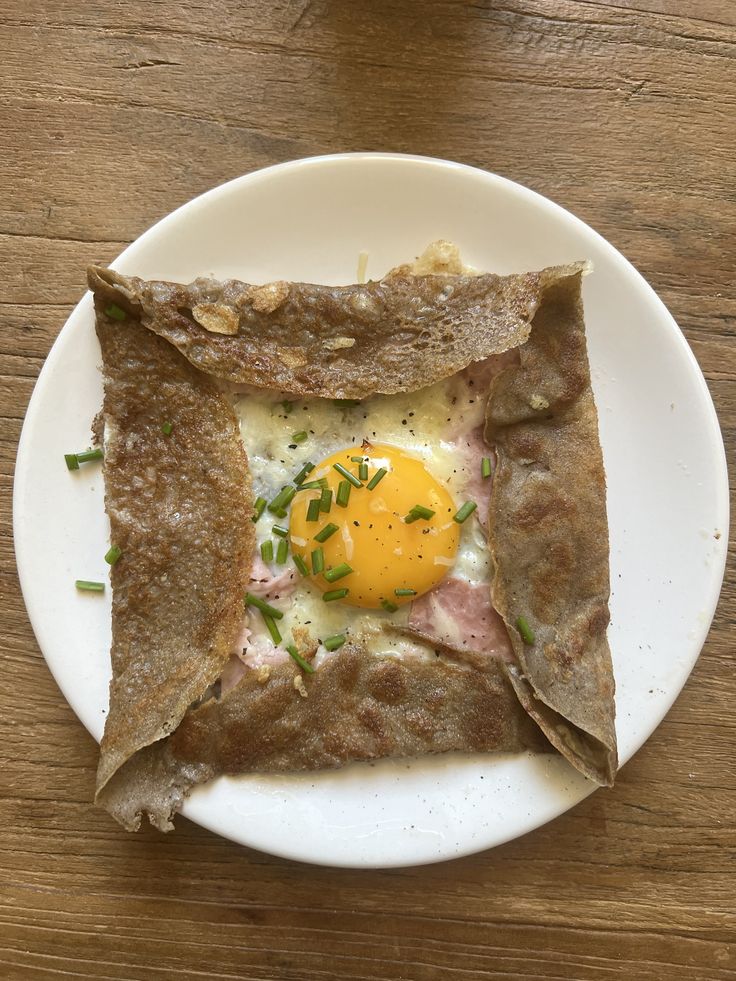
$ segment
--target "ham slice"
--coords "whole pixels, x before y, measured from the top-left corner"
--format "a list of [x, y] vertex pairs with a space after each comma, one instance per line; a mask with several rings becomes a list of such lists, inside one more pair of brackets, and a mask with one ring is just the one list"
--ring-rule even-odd
[[460, 424], [450, 435], [459, 459], [468, 476], [467, 484], [464, 491], [465, 499], [475, 501], [478, 505], [474, 518], [487, 530], [489, 502], [493, 477], [483, 478], [481, 472], [481, 461], [483, 457], [491, 457], [492, 467], [495, 463], [494, 455], [484, 436], [487, 393], [495, 376], [505, 369], [518, 363], [519, 358], [518, 351], [513, 350], [469, 364], [457, 377], [458, 408], [466, 406], [456, 414]]
[[248, 670], [248, 668], [237, 654], [232, 654], [229, 660], [224, 667], [220, 680], [220, 696], [223, 697], [230, 691], [235, 688], [238, 683]]
[[512, 349], [469, 364], [459, 375], [471, 388], [475, 388], [478, 393], [486, 395], [493, 379], [498, 373], [506, 368], [519, 363], [519, 354], [518, 349]]
[[252, 631], [250, 627], [250, 618], [247, 614], [244, 618], [239, 631], [233, 642], [232, 654], [240, 655], [249, 643], [251, 637]]
[[491, 449], [485, 441], [483, 435], [484, 423], [457, 436], [455, 443], [459, 459], [469, 475], [464, 493], [465, 499], [475, 501], [477, 505], [475, 516], [487, 534], [488, 514], [492, 481], [492, 477], [484, 478], [481, 472], [481, 461], [483, 457], [490, 457], [493, 467], [494, 457]]
[[273, 574], [269, 568], [263, 561], [257, 550], [253, 557], [253, 564], [248, 589], [254, 595], [264, 599], [274, 599], [291, 595], [294, 591], [296, 583], [296, 575], [293, 569], [286, 569], [277, 575]]
[[224, 668], [220, 680], [220, 696], [222, 697], [238, 685], [243, 676], [250, 670], [260, 668], [265, 665], [272, 667], [288, 661], [289, 657], [286, 651], [281, 647], [275, 646], [269, 638], [261, 637], [251, 638], [251, 631], [245, 626], [240, 636], [244, 645], [233, 653]]
[[430, 641], [460, 652], [472, 652], [487, 655], [511, 663], [514, 659], [512, 648], [505, 624], [491, 604], [489, 586], [484, 583], [472, 583], [458, 578], [448, 577], [436, 587], [413, 602], [408, 623], [409, 630]]

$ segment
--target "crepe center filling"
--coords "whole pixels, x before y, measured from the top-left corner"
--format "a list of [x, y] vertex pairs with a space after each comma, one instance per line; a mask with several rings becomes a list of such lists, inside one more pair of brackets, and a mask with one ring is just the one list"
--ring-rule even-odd
[[[482, 461], [493, 457], [482, 436], [488, 386], [493, 375], [518, 357], [515, 352], [492, 357], [422, 390], [390, 396], [376, 395], [355, 404], [318, 398], [297, 400], [251, 388], [235, 397], [235, 406], [249, 458], [257, 503], [256, 544], [248, 593], [282, 615], [273, 617], [257, 606], [250, 605], [220, 689], [232, 688], [246, 668], [262, 668], [289, 658], [289, 646], [316, 668], [345, 640], [360, 640], [370, 652], [428, 658], [472, 652], [511, 660], [511, 648], [506, 628], [490, 603], [491, 563], [485, 528], [492, 479]], [[466, 502], [477, 506], [464, 521], [454, 520]]]

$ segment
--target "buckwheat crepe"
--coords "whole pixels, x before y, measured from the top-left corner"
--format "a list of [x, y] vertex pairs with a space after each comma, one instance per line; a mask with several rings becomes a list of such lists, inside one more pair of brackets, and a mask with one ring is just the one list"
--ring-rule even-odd
[[[580, 290], [581, 264], [514, 276], [469, 276], [451, 269], [423, 274], [403, 266], [377, 283], [340, 287], [279, 283], [263, 286], [199, 280], [189, 286], [140, 280], [93, 266], [89, 274], [103, 356], [106, 502], [115, 543], [122, 543], [125, 559], [113, 567], [113, 675], [110, 713], [101, 749], [96, 799], [128, 829], [137, 829], [143, 814], [164, 831], [190, 788], [219, 774], [320, 769], [358, 760], [452, 751], [558, 751], [591, 779], [610, 785], [616, 768], [613, 674], [606, 637], [609, 585], [605, 481], [588, 365]], [[486, 438], [498, 457], [489, 508], [489, 544], [494, 561], [493, 604], [505, 621], [515, 654], [513, 663], [443, 651], [436, 661], [405, 661], [369, 653], [359, 634], [310, 674], [284, 663], [265, 680], [251, 670], [223, 697], [216, 684], [237, 633], [253, 548], [252, 499], [246, 458], [226, 391], [233, 381], [308, 396], [351, 398], [418, 389], [496, 353], [518, 348], [520, 358], [493, 379], [488, 394]], [[517, 618], [527, 620], [534, 642], [524, 643]], [[176, 441], [161, 435], [163, 417], [175, 426]], [[110, 302], [127, 312], [123, 321], [108, 316]]]

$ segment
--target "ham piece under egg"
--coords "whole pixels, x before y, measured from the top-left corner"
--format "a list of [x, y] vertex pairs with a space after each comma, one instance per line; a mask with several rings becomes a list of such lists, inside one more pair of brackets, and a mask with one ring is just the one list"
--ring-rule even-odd
[[488, 583], [472, 583], [458, 578], [448, 577], [432, 590], [420, 597], [412, 603], [408, 624], [409, 629], [433, 642], [461, 652], [466, 651], [484, 654], [508, 661], [513, 661], [513, 651], [505, 624], [491, 603]]
[[[476, 502], [478, 506], [474, 516], [484, 529], [487, 528], [491, 480], [482, 477], [479, 462], [483, 457], [489, 456], [493, 467], [495, 462], [493, 452], [484, 439], [485, 420], [469, 429], [462, 425], [449, 435], [457, 452], [469, 474], [469, 478], [465, 489], [465, 498]], [[468, 389], [478, 392], [487, 392], [494, 376], [505, 368], [517, 363], [519, 359], [518, 351], [514, 349], [508, 352], [490, 357], [480, 362], [470, 364], [456, 376], [459, 389], [465, 393]]]
[[[461, 652], [470, 651], [509, 661], [514, 659], [513, 650], [505, 624], [491, 604], [489, 583], [474, 583], [455, 577], [449, 577], [412, 603], [408, 627], [428, 640]], [[485, 456], [490, 456], [492, 467], [495, 463], [492, 449], [484, 442], [484, 421], [469, 430], [462, 428], [453, 435], [453, 441], [469, 475], [464, 496], [478, 505], [473, 518], [479, 521], [483, 529], [487, 529], [492, 478], [482, 477], [479, 461]], [[458, 377], [462, 385], [473, 388], [478, 392], [487, 392], [493, 377], [503, 369], [518, 362], [518, 350], [513, 350], [465, 367]]]
[[490, 496], [491, 480], [482, 477], [479, 462], [484, 456], [490, 456], [493, 465], [493, 459], [492, 452], [483, 439], [483, 425], [479, 425], [470, 431], [457, 435], [454, 442], [459, 456], [462, 460], [470, 475], [465, 490], [466, 499], [476, 501], [477, 509], [474, 513], [474, 518], [479, 521], [483, 529], [487, 529]]
[[[488, 583], [473, 583], [454, 577], [448, 577], [433, 589], [412, 603], [408, 623], [409, 630], [424, 638], [431, 644], [437, 644], [459, 652], [472, 652], [512, 662], [514, 654], [505, 624], [491, 603]], [[236, 642], [237, 647], [226, 666], [221, 677], [221, 694], [225, 695], [235, 686], [248, 669], [284, 660], [287, 655], [263, 638], [250, 643], [251, 632], [245, 624]], [[262, 596], [270, 595], [264, 578]], [[277, 579], [284, 579], [284, 574], [271, 578], [272, 588]]]
[[[281, 648], [277, 648], [268, 640], [264, 638], [251, 639], [250, 618], [246, 615], [239, 633], [234, 642], [232, 654], [224, 669], [220, 679], [220, 692], [223, 696], [233, 689], [248, 669], [285, 660], [288, 655]], [[290, 596], [295, 590], [296, 572], [288, 569], [274, 576], [257, 551], [255, 552], [247, 591], [268, 601]]]
[[[492, 606], [488, 582], [474, 583], [455, 577], [448, 577], [430, 591], [413, 602], [407, 627], [428, 640], [460, 652], [473, 652], [511, 662], [515, 659], [505, 623]], [[485, 456], [490, 456], [492, 467], [495, 463], [492, 449], [484, 441], [485, 421], [468, 430], [463, 427], [453, 434], [453, 441], [469, 474], [464, 497], [476, 502], [477, 509], [474, 515], [485, 531], [487, 527], [492, 478], [482, 477], [479, 461]], [[461, 384], [481, 392], [487, 392], [492, 379], [501, 370], [519, 362], [518, 350], [513, 350], [468, 366], [458, 377]]]
[[274, 599], [281, 597], [289, 596], [295, 591], [296, 573], [293, 569], [286, 569], [278, 575], [274, 576], [257, 550], [254, 554], [248, 589], [252, 594], [263, 599]]

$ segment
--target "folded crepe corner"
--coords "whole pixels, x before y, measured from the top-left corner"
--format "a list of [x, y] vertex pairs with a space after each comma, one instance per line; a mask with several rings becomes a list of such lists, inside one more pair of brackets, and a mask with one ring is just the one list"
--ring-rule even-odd
[[[189, 286], [136, 279], [93, 266], [90, 270], [105, 377], [106, 505], [123, 558], [113, 567], [113, 629], [110, 710], [101, 748], [97, 801], [131, 831], [145, 814], [160, 830], [171, 830], [173, 816], [192, 787], [223, 773], [276, 772], [333, 767], [357, 760], [437, 752], [550, 751], [550, 743], [588, 778], [610, 785], [616, 768], [613, 677], [607, 641], [609, 579], [605, 484], [579, 292], [583, 263], [514, 276], [415, 275], [402, 266], [378, 283], [338, 288], [282, 283], [275, 301], [264, 305], [249, 284], [198, 280]], [[489, 391], [486, 434], [498, 457], [489, 512], [494, 606], [507, 625], [517, 663], [406, 662], [368, 653], [357, 637], [302, 680], [307, 699], [294, 694], [294, 665], [280, 665], [263, 685], [251, 670], [222, 698], [211, 695], [239, 631], [254, 539], [248, 462], [232, 409], [216, 383], [243, 383], [309, 396], [356, 398], [421, 388], [485, 357], [519, 347], [519, 361], [496, 376]], [[228, 332], [209, 331], [191, 311], [213, 304], [228, 323]], [[410, 315], [418, 296], [428, 312], [420, 329]], [[517, 627], [519, 616], [530, 622], [535, 640], [525, 644]], [[128, 313], [123, 323], [105, 314], [111, 302]], [[351, 347], [333, 343], [348, 336], [357, 340]], [[291, 358], [280, 357], [287, 338]]]

